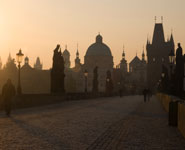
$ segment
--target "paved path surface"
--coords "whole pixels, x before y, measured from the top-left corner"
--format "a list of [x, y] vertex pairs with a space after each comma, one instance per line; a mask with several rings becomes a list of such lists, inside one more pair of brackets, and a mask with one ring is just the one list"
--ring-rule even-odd
[[118, 98], [106, 98], [91, 100], [74, 101], [64, 102], [60, 104], [14, 111], [12, 117], [8, 118], [1, 114], [0, 115], [0, 150], [69, 150], [82, 150], [86, 149], [99, 150], [109, 149], [122, 150], [126, 149], [130, 150], [145, 149], [149, 150], [154, 149], [160, 149], [185, 150], [185, 141], [176, 128], [168, 127], [167, 122], [167, 115], [154, 97], [149, 103], [143, 103], [142, 97], [138, 96], [129, 96], [131, 97]]

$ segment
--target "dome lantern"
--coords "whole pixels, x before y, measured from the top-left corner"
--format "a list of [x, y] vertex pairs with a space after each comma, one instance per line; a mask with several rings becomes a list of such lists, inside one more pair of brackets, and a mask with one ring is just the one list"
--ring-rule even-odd
[[103, 39], [101, 35], [100, 34], [96, 36], [96, 43], [102, 43]]

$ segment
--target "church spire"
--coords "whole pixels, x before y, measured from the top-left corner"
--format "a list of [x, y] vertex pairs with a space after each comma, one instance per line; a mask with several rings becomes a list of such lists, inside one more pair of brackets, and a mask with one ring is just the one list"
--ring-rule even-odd
[[77, 44], [77, 48], [75, 62], [75, 68], [79, 68], [81, 64], [80, 61], [78, 47], [78, 42]]
[[122, 58], [125, 59], [125, 54], [124, 50], [124, 46], [123, 44], [123, 49]]
[[10, 52], [7, 60], [7, 62], [11, 62], [12, 60], [11, 54]]
[[79, 54], [78, 47], [78, 42], [77, 44], [77, 48], [76, 57], [79, 58]]
[[171, 44], [174, 45], [174, 41], [173, 34], [173, 30], [171, 30], [171, 34], [170, 39]]
[[144, 46], [143, 44], [143, 49], [142, 58], [143, 62], [145, 59]]

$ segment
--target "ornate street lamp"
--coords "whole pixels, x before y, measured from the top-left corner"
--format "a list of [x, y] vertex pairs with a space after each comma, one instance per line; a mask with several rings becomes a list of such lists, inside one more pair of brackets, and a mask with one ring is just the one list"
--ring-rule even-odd
[[161, 75], [164, 80], [165, 74], [163, 71]]
[[173, 90], [173, 85], [174, 87], [173, 82], [173, 66], [175, 61], [175, 57], [174, 52], [172, 49], [169, 54], [170, 70], [170, 74], [171, 78], [170, 79], [170, 94], [172, 94]]
[[87, 82], [88, 72], [85, 68], [84, 77], [85, 75], [85, 93], [87, 93]]
[[18, 81], [17, 94], [20, 95], [22, 94], [21, 84], [20, 77], [20, 73], [21, 65], [20, 65], [23, 59], [24, 54], [22, 53], [21, 48], [17, 54], [16, 53], [17, 58], [16, 56], [17, 60], [18, 66]]

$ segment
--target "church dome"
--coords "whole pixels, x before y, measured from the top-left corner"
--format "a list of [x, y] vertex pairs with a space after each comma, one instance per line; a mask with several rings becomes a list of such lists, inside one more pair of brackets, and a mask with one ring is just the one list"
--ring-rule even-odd
[[96, 36], [96, 42], [89, 46], [88, 50], [87, 48], [86, 56], [112, 56], [110, 48], [105, 44], [103, 43], [103, 39], [101, 35], [100, 34]]

